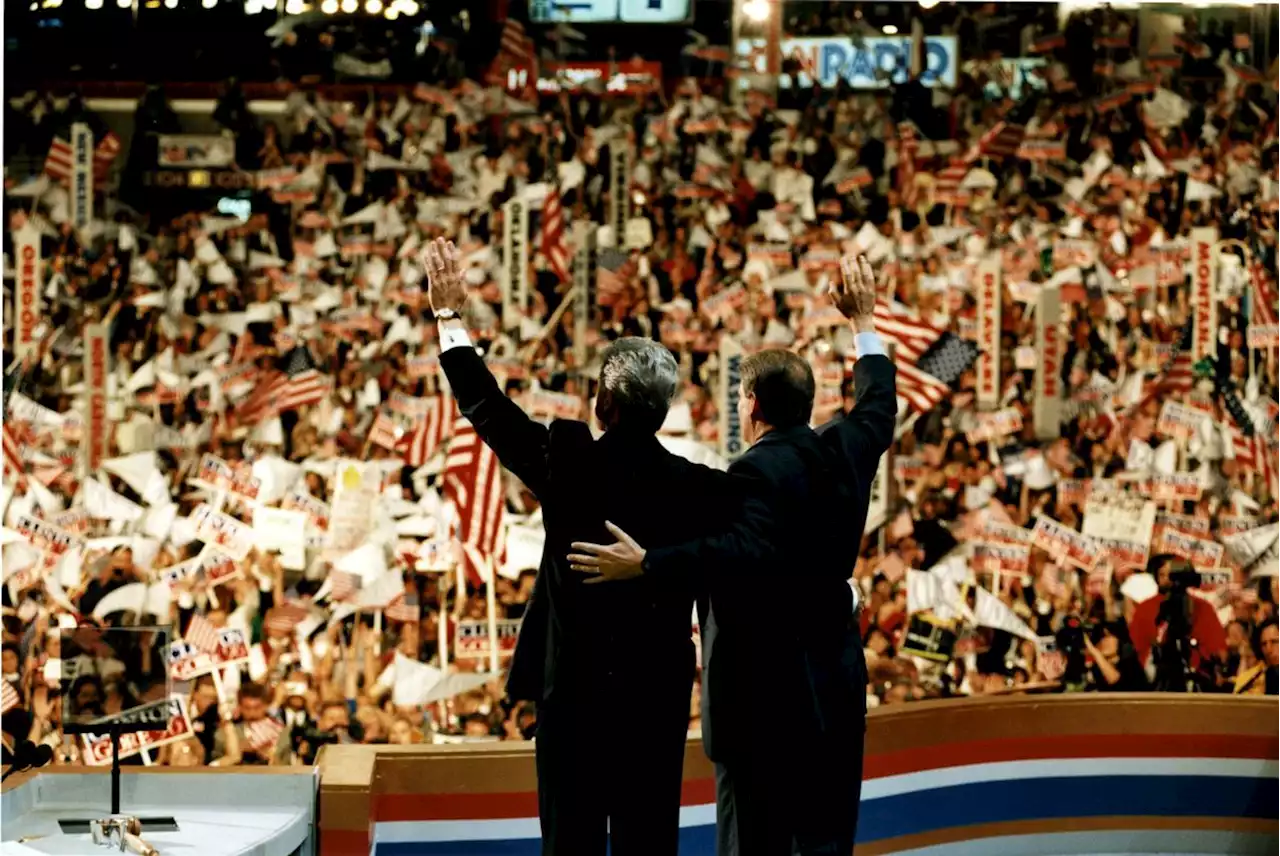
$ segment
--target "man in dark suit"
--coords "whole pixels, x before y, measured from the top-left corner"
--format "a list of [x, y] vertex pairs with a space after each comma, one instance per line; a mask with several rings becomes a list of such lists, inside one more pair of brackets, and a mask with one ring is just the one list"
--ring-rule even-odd
[[[832, 297], [856, 329], [855, 405], [851, 412], [815, 432], [808, 425], [816, 389], [812, 373], [803, 358], [786, 351], [764, 351], [744, 359], [738, 411], [750, 449], [729, 468], [743, 499], [737, 519], [714, 535], [678, 545], [642, 548], [643, 540], [610, 523], [617, 542], [608, 546], [574, 542], [573, 568], [609, 579], [696, 580], [708, 590], [710, 609], [703, 623], [703, 743], [717, 770], [718, 842], [720, 854], [850, 854], [853, 845], [861, 783], [866, 678], [860, 636], [847, 604], [830, 597], [830, 584], [847, 580], [855, 564], [866, 519], [870, 488], [881, 456], [892, 442], [896, 412], [895, 370], [874, 330], [875, 277], [865, 258], [843, 260], [844, 280]], [[754, 710], [769, 710], [778, 725], [767, 730], [749, 715]]]
[[437, 241], [425, 254], [431, 304], [440, 325], [441, 364], [462, 413], [507, 468], [541, 500], [547, 543], [506, 684], [510, 699], [537, 702], [536, 758], [543, 853], [567, 856], [604, 856], [607, 839], [615, 856], [676, 856], [683, 760], [695, 663], [691, 635], [695, 578], [642, 579], [615, 586], [594, 586], [570, 571], [565, 557], [574, 538], [606, 538], [605, 519], [618, 521], [652, 544], [677, 544], [723, 524], [737, 508], [722, 490], [729, 476], [669, 453], [656, 438], [678, 386], [677, 361], [661, 344], [645, 339], [619, 339], [603, 355], [595, 415], [606, 432], [596, 441], [584, 421], [555, 420], [548, 428], [532, 420], [504, 394], [471, 344], [457, 315], [466, 297], [456, 247]]

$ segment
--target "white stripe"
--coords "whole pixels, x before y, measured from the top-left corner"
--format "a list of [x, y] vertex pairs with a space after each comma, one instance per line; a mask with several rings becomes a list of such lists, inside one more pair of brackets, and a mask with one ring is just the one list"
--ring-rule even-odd
[[1170, 776], [1209, 776], [1263, 778], [1276, 778], [1280, 770], [1280, 763], [1272, 760], [1201, 758], [1085, 758], [1081, 759], [1049, 759], [988, 763], [936, 769], [866, 780], [861, 797], [866, 800], [965, 784], [1013, 780], [1094, 776], [1132, 776], [1147, 775]]
[[[374, 830], [374, 843], [400, 843], [458, 841], [484, 841], [526, 839], [535, 839], [541, 837], [538, 818], [505, 818], [497, 819], [376, 822]], [[716, 807], [714, 803], [681, 807], [679, 823], [681, 828], [712, 826], [716, 823]]]

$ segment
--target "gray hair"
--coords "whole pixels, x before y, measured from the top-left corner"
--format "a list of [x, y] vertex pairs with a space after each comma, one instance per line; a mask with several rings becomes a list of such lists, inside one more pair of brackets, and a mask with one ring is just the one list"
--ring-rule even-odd
[[624, 424], [629, 428], [646, 430], [656, 433], [664, 422], [672, 400], [678, 390], [678, 368], [675, 358], [668, 349], [653, 340], [637, 337], [624, 337], [613, 342], [603, 354], [600, 373], [600, 418], [606, 425]]

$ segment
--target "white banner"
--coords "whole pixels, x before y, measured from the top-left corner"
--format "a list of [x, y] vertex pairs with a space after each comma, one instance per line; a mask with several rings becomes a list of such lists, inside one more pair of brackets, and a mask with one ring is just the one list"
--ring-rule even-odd
[[43, 275], [41, 253], [41, 240], [39, 230], [29, 221], [13, 234], [16, 260], [15, 272], [16, 284], [14, 312], [16, 317], [14, 353], [19, 361], [37, 350], [36, 330], [39, 325], [42, 312]]
[[631, 217], [631, 206], [630, 189], [632, 166], [631, 150], [624, 137], [616, 137], [610, 144], [610, 193], [608, 215], [614, 238], [614, 246], [621, 248], [625, 246], [626, 226]]
[[101, 324], [87, 325], [84, 334], [84, 378], [86, 394], [85, 409], [85, 463], [88, 473], [95, 473], [108, 455], [107, 444], [108, 438], [107, 413], [108, 338], [106, 325]]
[[516, 195], [504, 205], [503, 259], [506, 268], [503, 283], [503, 294], [502, 323], [505, 328], [519, 330], [527, 303], [529, 286], [528, 277], [529, 254], [528, 235], [528, 205], [520, 196]]
[[889, 480], [888, 476], [892, 471], [891, 451], [886, 451], [881, 457], [870, 488], [867, 517], [863, 531], [869, 533], [886, 523], [889, 506]]
[[[176, 696], [152, 702], [106, 718], [106, 722], [131, 723], [146, 723], [154, 726], [154, 730], [125, 733], [120, 736], [119, 759], [131, 757], [144, 750], [154, 749], [169, 743], [189, 738], [193, 733], [184, 698]], [[84, 764], [91, 766], [108, 766], [112, 760], [111, 738], [109, 734], [82, 734]]]
[[595, 300], [593, 263], [597, 225], [590, 221], [578, 221], [574, 223], [575, 247], [572, 272], [575, 294], [573, 309], [574, 315], [574, 350], [577, 370], [585, 370], [588, 351], [587, 332]]
[[[801, 88], [812, 87], [815, 77], [822, 87], [833, 87], [841, 80], [856, 89], [883, 89], [894, 83], [906, 83], [910, 67], [911, 35], [861, 36], [855, 39], [847, 36], [792, 38], [781, 38], [780, 51], [783, 59], [796, 59], [802, 70], [794, 77]], [[958, 49], [956, 36], [924, 36], [925, 55], [921, 81], [927, 87], [954, 87], [957, 81]], [[739, 39], [736, 51], [739, 59], [746, 62], [755, 74], [764, 74], [766, 70], [765, 39]], [[783, 75], [778, 83], [784, 89], [794, 84], [789, 75]]]
[[986, 256], [979, 265], [977, 271], [977, 342], [980, 352], [977, 362], [977, 399], [980, 409], [993, 409], [999, 405], [1000, 396], [1001, 292], [1001, 263], [999, 255], [993, 253]]
[[77, 231], [86, 228], [93, 218], [94, 170], [94, 142], [93, 135], [88, 125], [81, 123], [74, 123], [71, 128], [72, 165], [71, 178], [71, 190], [72, 224]]
[[719, 433], [721, 455], [732, 460], [745, 450], [743, 439], [742, 428], [737, 409], [740, 392], [741, 368], [743, 353], [741, 346], [732, 335], [725, 334], [721, 338], [719, 353]]
[[1062, 363], [1065, 349], [1061, 327], [1061, 292], [1057, 286], [1041, 288], [1036, 309], [1036, 349], [1039, 357], [1035, 367], [1033, 425], [1036, 437], [1043, 440], [1053, 439], [1059, 436], [1061, 429], [1062, 383]]
[[1191, 307], [1194, 313], [1192, 349], [1192, 361], [1196, 362], [1216, 354], [1218, 324], [1218, 313], [1216, 289], [1217, 274], [1215, 245], [1218, 240], [1218, 232], [1215, 226], [1191, 229], [1191, 284]]
[[233, 137], [217, 135], [161, 135], [158, 142], [157, 159], [159, 167], [180, 168], [223, 168], [232, 166], [235, 159], [235, 141]]

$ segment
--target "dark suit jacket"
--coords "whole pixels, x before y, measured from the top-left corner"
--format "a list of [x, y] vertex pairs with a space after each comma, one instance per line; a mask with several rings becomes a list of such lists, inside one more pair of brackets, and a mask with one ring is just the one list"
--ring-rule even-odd
[[895, 369], [888, 357], [872, 356], [858, 360], [855, 370], [856, 405], [850, 413], [815, 431], [805, 426], [769, 432], [729, 468], [744, 498], [739, 518], [721, 533], [689, 543], [647, 551], [645, 574], [661, 579], [699, 577], [709, 592], [710, 610], [703, 623], [703, 737], [708, 756], [720, 762], [759, 741], [758, 727], [745, 713], [762, 705], [781, 714], [793, 734], [816, 737], [860, 733], [865, 701], [865, 680], [861, 641], [851, 614], [851, 595], [846, 583], [856, 562], [867, 514], [870, 488], [880, 457], [892, 441], [896, 412]]
[[695, 577], [634, 580], [586, 586], [584, 574], [570, 570], [567, 558], [572, 540], [612, 543], [605, 520], [621, 527], [643, 544], [673, 544], [688, 540], [725, 523], [738, 508], [725, 493], [728, 475], [690, 462], [667, 451], [653, 435], [615, 428], [596, 441], [583, 421], [556, 420], [548, 428], [530, 419], [500, 388], [473, 348], [454, 348], [441, 353], [440, 361], [461, 411], [499, 458], [541, 501], [547, 540], [531, 599], [526, 608], [506, 687], [512, 699], [542, 701], [588, 695], [607, 670], [617, 679], [634, 681], [636, 697], [688, 702], [694, 664], [691, 631]]

